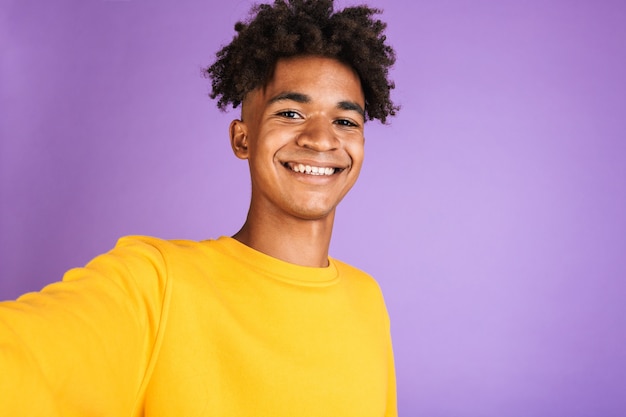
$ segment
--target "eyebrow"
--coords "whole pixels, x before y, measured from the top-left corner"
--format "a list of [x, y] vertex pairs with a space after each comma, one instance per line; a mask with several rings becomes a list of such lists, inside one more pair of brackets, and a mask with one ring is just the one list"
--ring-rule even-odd
[[[294, 92], [283, 92], [271, 98], [267, 103], [270, 104], [281, 101], [289, 100], [304, 104], [309, 103], [312, 101], [311, 97], [305, 94]], [[337, 103], [337, 108], [342, 110], [355, 111], [359, 113], [363, 117], [365, 117], [365, 111], [358, 103], [350, 101], [341, 101]]]
[[275, 96], [268, 101], [268, 105], [276, 102], [288, 100], [293, 101], [300, 103], [307, 103], [311, 102], [311, 98], [307, 95], [301, 93], [291, 92], [283, 92]]
[[365, 118], [365, 112], [363, 108], [358, 104], [356, 102], [348, 101], [340, 101], [337, 106], [339, 109], [358, 112], [361, 116]]

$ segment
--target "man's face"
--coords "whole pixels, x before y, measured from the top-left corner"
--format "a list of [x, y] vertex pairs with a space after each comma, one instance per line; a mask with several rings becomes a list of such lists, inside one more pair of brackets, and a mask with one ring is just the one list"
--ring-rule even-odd
[[311, 56], [302, 56], [277, 61], [273, 77], [265, 87], [256, 89], [247, 95], [244, 101], [241, 121], [234, 121], [231, 125], [231, 141], [236, 155], [249, 161], [252, 184], [251, 212], [257, 215], [286, 216], [310, 220], [326, 218], [333, 215], [337, 205], [357, 180], [363, 160], [364, 144], [364, 97], [358, 75], [349, 67], [334, 59]]

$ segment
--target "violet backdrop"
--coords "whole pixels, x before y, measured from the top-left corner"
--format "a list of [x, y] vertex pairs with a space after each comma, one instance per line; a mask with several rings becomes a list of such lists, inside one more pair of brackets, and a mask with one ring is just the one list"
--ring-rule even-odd
[[[367, 123], [366, 163], [360, 181], [339, 208], [331, 254], [374, 274], [384, 291], [392, 322], [397, 365], [399, 408], [402, 416], [453, 417], [626, 417], [626, 17], [626, 3], [621, 1], [373, 0], [368, 3], [384, 9], [388, 38], [399, 54], [392, 76], [398, 86], [394, 96], [403, 109], [389, 126]], [[1, 76], [0, 93], [0, 299], [10, 299], [61, 278], [64, 272], [111, 248], [122, 234], [145, 234], [168, 238], [201, 239], [234, 233], [244, 220], [249, 197], [247, 166], [230, 154], [226, 126], [239, 112], [220, 113], [208, 96], [210, 82], [200, 75], [220, 46], [232, 39], [234, 22], [246, 16], [251, 1], [206, 1], [1, 0], [0, 19]]]

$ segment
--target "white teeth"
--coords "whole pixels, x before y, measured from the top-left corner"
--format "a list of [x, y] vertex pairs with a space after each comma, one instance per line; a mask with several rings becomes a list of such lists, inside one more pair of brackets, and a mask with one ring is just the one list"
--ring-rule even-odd
[[335, 168], [327, 167], [319, 167], [307, 165], [301, 164], [288, 164], [289, 167], [295, 172], [301, 173], [305, 173], [311, 175], [333, 175], [335, 171]]

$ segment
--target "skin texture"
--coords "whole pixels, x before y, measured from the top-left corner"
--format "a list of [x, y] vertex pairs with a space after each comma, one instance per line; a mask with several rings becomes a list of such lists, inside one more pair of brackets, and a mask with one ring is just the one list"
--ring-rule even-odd
[[[230, 126], [231, 144], [236, 157], [248, 160], [252, 185], [251, 202], [246, 222], [234, 238], [255, 249], [279, 259], [304, 266], [323, 267], [328, 265], [328, 252], [336, 207], [357, 180], [362, 165], [364, 153], [364, 96], [358, 75], [348, 66], [334, 59], [315, 56], [300, 56], [277, 61], [272, 79], [262, 88], [258, 88], [247, 94], [243, 102], [242, 119], [233, 121]], [[298, 164], [336, 169], [334, 174], [316, 176], [295, 172], [289, 167]]]

